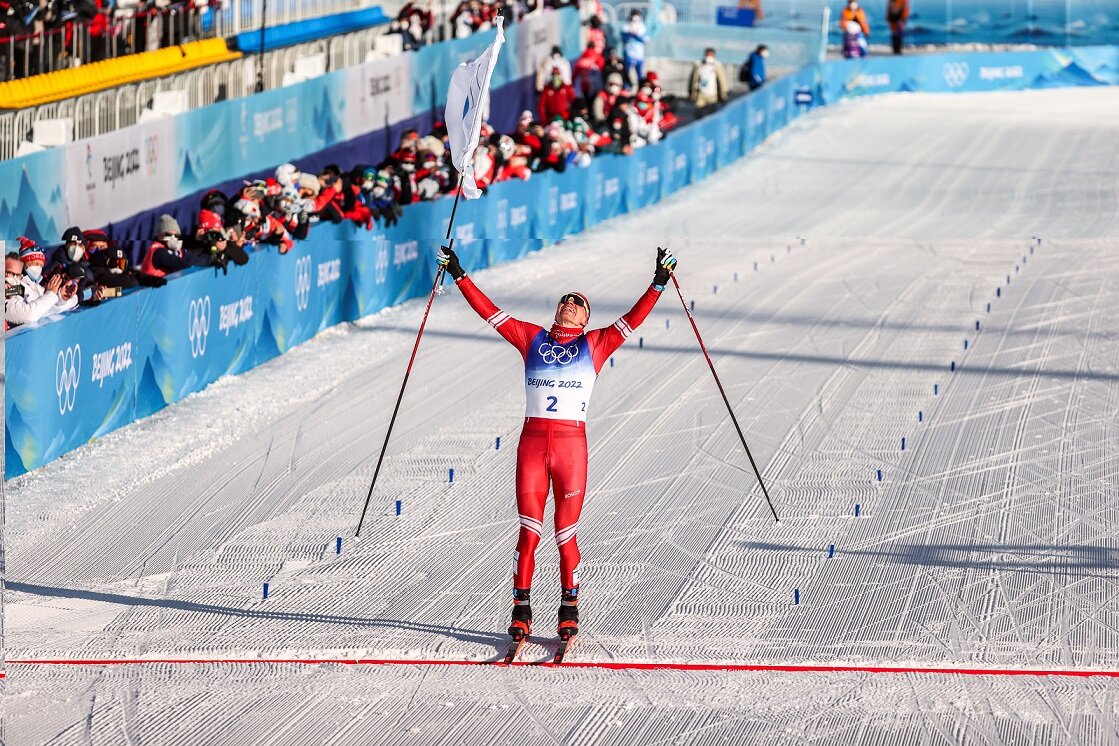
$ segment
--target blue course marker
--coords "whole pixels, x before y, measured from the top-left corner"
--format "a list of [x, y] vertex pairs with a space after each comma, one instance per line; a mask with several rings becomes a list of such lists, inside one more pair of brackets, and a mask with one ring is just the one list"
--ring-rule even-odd
[[934, 396], [937, 396], [938, 394], [938, 384], [934, 384]]
[[877, 481], [882, 481], [883, 479], [883, 473], [881, 469], [877, 469]]
[[263, 600], [267, 600], [269, 593], [269, 585], [267, 582], [263, 582]]
[[639, 337], [639, 348], [643, 348], [643, 337]]
[[968, 348], [968, 341], [966, 338], [963, 343], [963, 349], [966, 351]]
[[342, 550], [342, 537], [338, 536], [336, 539], [336, 554], [340, 555]]
[[906, 438], [902, 436], [901, 441], [901, 449], [903, 452], [906, 448]]
[[501, 441], [501, 437], [497, 435], [495, 445], [495, 450], [499, 450], [500, 449]]
[[449, 471], [449, 483], [453, 483], [454, 481], [454, 468], [450, 468]]
[[800, 598], [800, 594], [799, 589], [794, 589], [794, 604], [799, 604]]
[[952, 361], [950, 366], [950, 370], [954, 372], [956, 369], [956, 362], [954, 361]]
[[976, 319], [975, 326], [976, 331], [979, 331], [980, 329], [980, 321]]
[[402, 512], [402, 500], [398, 498], [395, 502], [395, 511], [397, 516], [400, 516]]
[[832, 544], [830, 546], [829, 544], [828, 557], [830, 558], [834, 558], [835, 546], [836, 545]]
[[988, 302], [987, 305], [986, 312], [989, 313], [991, 312], [991, 303]]
[[923, 411], [919, 410], [918, 415], [918, 422], [922, 422], [923, 420]]
[[996, 288], [996, 295], [997, 297], [1001, 297], [1001, 288]]
[[611, 368], [614, 367], [614, 359], [612, 356], [610, 359], [610, 366]]
[[861, 505], [857, 503], [855, 505], [855, 512], [854, 510], [855, 517], [859, 517], [861, 512]]

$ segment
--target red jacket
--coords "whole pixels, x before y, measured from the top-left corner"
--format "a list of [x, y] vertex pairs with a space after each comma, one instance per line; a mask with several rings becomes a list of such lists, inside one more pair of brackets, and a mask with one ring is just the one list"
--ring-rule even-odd
[[551, 85], [546, 86], [540, 95], [539, 109], [541, 122], [546, 123], [551, 122], [555, 116], [559, 116], [565, 121], [569, 119], [571, 106], [576, 97], [574, 88], [569, 84], [564, 84], [557, 88]]

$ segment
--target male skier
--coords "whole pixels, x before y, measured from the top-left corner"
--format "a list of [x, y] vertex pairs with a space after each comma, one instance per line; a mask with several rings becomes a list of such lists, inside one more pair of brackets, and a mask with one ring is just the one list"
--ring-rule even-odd
[[678, 263], [669, 250], [659, 248], [653, 282], [630, 311], [609, 326], [586, 332], [591, 307], [585, 295], [575, 292], [564, 293], [557, 305], [554, 324], [549, 329], [516, 319], [495, 306], [466, 275], [452, 249], [442, 247], [437, 262], [451, 275], [471, 307], [520, 352], [525, 362], [526, 416], [517, 452], [516, 493], [520, 527], [515, 555], [512, 621], [508, 631], [516, 642], [531, 632], [530, 588], [550, 483], [555, 501], [554, 530], [560, 558], [562, 600], [558, 612], [558, 635], [564, 641], [578, 633], [578, 568], [580, 557], [576, 540], [577, 525], [585, 495], [588, 457], [585, 424], [593, 386], [604, 364], [650, 313]]

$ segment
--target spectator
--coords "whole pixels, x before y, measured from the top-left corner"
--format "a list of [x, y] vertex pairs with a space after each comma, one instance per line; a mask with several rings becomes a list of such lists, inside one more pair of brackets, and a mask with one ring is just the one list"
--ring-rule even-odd
[[165, 214], [159, 217], [156, 237], [149, 246], [141, 263], [141, 270], [144, 274], [154, 277], [163, 278], [172, 273], [194, 266], [205, 266], [212, 263], [210, 259], [197, 254], [184, 252], [181, 227], [171, 215]]
[[847, 58], [858, 57], [865, 57], [868, 49], [868, 41], [870, 33], [865, 13], [856, 0], [848, 0], [846, 7], [842, 10], [838, 21], [840, 29], [844, 36], [843, 49], [843, 56]]
[[602, 69], [603, 80], [608, 79], [611, 74], [617, 73], [620, 78], [624, 79], [626, 74], [626, 69], [625, 64], [614, 47], [606, 48], [605, 63]]
[[739, 76], [740, 82], [746, 83], [751, 90], [756, 90], [764, 85], [766, 78], [766, 61], [769, 55], [768, 47], [762, 43], [749, 56], [741, 68]]
[[901, 55], [903, 50], [905, 27], [910, 14], [909, 0], [889, 0], [887, 8], [887, 20], [890, 26], [892, 47], [894, 55]]
[[44, 271], [44, 277], [49, 278], [57, 274], [62, 276], [66, 281], [73, 280], [76, 284], [77, 296], [81, 304], [95, 305], [100, 302], [94, 275], [88, 262], [84, 234], [76, 227], [70, 227], [63, 233], [61, 246], [54, 251]]
[[570, 85], [572, 81], [572, 70], [570, 62], [563, 56], [561, 47], [553, 46], [550, 56], [542, 61], [538, 67], [536, 75], [536, 89], [538, 93], [543, 91], [549, 84], [552, 77], [558, 68], [564, 83]]
[[644, 77], [645, 46], [647, 41], [647, 31], [640, 11], [634, 10], [630, 16], [630, 20], [623, 29], [622, 35], [624, 55], [625, 76], [630, 85], [634, 85]]
[[564, 81], [560, 68], [556, 67], [552, 71], [552, 76], [549, 83], [540, 94], [539, 106], [540, 120], [546, 123], [558, 118], [564, 122], [571, 117], [571, 106], [576, 97], [575, 90], [569, 83]]
[[613, 109], [618, 98], [622, 92], [622, 76], [615, 72], [608, 77], [606, 87], [596, 97], [592, 105], [592, 114], [594, 127], [599, 127], [605, 124]]
[[728, 93], [726, 76], [722, 64], [715, 58], [715, 50], [711, 48], [706, 48], [703, 60], [693, 64], [689, 87], [690, 91], [690, 97], [697, 109], [697, 116], [702, 116], [710, 111], [712, 107], [726, 100]]
[[87, 245], [91, 248], [90, 265], [97, 285], [103, 289], [102, 298], [118, 294], [114, 292], [105, 292], [104, 288], [124, 290], [140, 286], [160, 287], [166, 284], [165, 278], [146, 275], [130, 267], [125, 251], [113, 242], [101, 231], [86, 231]]
[[606, 38], [605, 33], [602, 27], [602, 19], [597, 15], [591, 17], [587, 34], [588, 44], [593, 47], [600, 55], [604, 54], [606, 47]]
[[606, 61], [600, 50], [595, 46], [594, 42], [588, 42], [587, 46], [582, 55], [576, 60], [573, 71], [573, 84], [578, 95], [588, 100], [593, 99], [603, 87], [603, 76], [602, 72]]
[[213, 266], [221, 268], [226, 274], [229, 261], [241, 267], [249, 262], [249, 257], [244, 248], [244, 242], [238, 244], [230, 241], [231, 232], [226, 229], [220, 216], [210, 210], [202, 210], [199, 214], [195, 230], [192, 236], [184, 240], [184, 247], [186, 251], [207, 259]]
[[33, 241], [24, 237], [19, 237], [21, 248], [18, 254], [11, 252], [5, 256], [5, 283], [6, 287], [5, 320], [9, 327], [34, 322], [46, 316], [61, 313], [77, 306], [76, 284], [57, 274], [48, 280], [45, 287], [39, 284], [36, 277], [40, 277], [46, 256]]

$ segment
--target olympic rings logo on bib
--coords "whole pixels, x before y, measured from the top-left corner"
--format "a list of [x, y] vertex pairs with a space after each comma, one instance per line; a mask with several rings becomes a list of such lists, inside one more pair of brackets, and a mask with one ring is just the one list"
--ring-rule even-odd
[[574, 344], [567, 347], [550, 344], [546, 342], [540, 345], [538, 351], [544, 363], [550, 365], [554, 364], [565, 365], [573, 361], [579, 353], [578, 345]]

